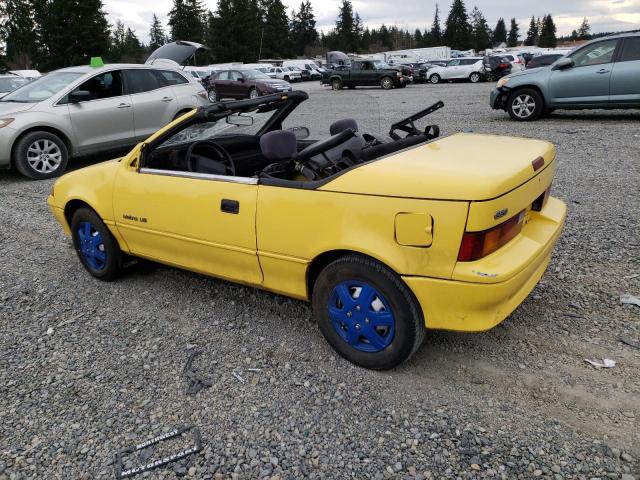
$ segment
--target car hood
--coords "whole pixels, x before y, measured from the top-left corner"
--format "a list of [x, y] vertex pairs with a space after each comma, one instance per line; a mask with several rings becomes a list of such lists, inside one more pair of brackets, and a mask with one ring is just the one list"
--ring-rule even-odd
[[181, 64], [189, 59], [199, 51], [209, 49], [205, 46], [196, 42], [184, 41], [176, 41], [164, 45], [155, 50], [147, 59], [145, 63], [150, 63], [154, 60], [159, 59], [166, 59], [174, 61], [179, 64]]
[[283, 80], [275, 78], [263, 79], [262, 78], [257, 80], [256, 81], [256, 82], [266, 84], [281, 84], [288, 83], [284, 80]]
[[532, 165], [532, 161], [543, 156], [546, 166], [553, 162], [555, 155], [555, 146], [545, 141], [514, 137], [461, 133], [453, 135], [364, 164], [345, 173], [321, 187], [322, 190], [370, 195], [409, 198], [476, 201], [496, 198], [516, 188], [531, 179], [537, 174]]
[[535, 74], [540, 72], [544, 70], [549, 70], [551, 66], [542, 66], [544, 67], [539, 67], [535, 68], [527, 69], [512, 73], [508, 76], [511, 78]]
[[0, 102], [0, 116], [4, 116], [25, 111], [32, 109], [38, 103], [29, 103], [7, 102]]

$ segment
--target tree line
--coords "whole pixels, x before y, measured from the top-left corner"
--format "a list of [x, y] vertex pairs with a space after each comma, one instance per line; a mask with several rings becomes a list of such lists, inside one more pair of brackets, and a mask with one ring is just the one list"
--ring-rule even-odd
[[[142, 62], [151, 51], [172, 40], [190, 40], [208, 45], [210, 49], [196, 59], [198, 65], [233, 61], [252, 62], [262, 58], [282, 58], [322, 54], [328, 50], [339, 50], [351, 53], [365, 53], [446, 45], [454, 49], [482, 51], [498, 45], [515, 46], [519, 44], [520, 28], [514, 17], [508, 23], [501, 17], [492, 28], [477, 6], [468, 13], [463, 0], [453, 0], [443, 24], [440, 18], [441, 12], [437, 3], [433, 23], [428, 28], [411, 30], [384, 24], [377, 28], [369, 28], [349, 0], [341, 0], [334, 27], [326, 33], [318, 30], [310, 0], [303, 0], [298, 8], [288, 13], [282, 0], [219, 0], [215, 11], [207, 10], [201, 0], [174, 0], [165, 26], [154, 13], [151, 21], [148, 44], [142, 44], [136, 32], [119, 21], [109, 26], [102, 0], [5, 0], [0, 5], [0, 61], [14, 68], [36, 68], [46, 71], [61, 67], [88, 63], [89, 57], [100, 56], [107, 62]], [[557, 44], [556, 29], [551, 13], [541, 17], [532, 17], [523, 44], [554, 48]], [[580, 27], [573, 31], [570, 40], [590, 38], [590, 27], [586, 17]]]

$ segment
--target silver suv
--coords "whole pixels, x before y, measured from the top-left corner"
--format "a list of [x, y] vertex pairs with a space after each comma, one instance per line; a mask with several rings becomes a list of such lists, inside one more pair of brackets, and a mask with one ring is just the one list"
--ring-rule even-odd
[[163, 60], [150, 64], [115, 64], [94, 68], [87, 66], [60, 69], [38, 79], [12, 92], [0, 99], [0, 168], [14, 168], [31, 179], [44, 179], [60, 175], [64, 172], [69, 158], [103, 152], [128, 148], [143, 140], [174, 119], [192, 109], [208, 104], [206, 91], [198, 80], [180, 70], [178, 63]]

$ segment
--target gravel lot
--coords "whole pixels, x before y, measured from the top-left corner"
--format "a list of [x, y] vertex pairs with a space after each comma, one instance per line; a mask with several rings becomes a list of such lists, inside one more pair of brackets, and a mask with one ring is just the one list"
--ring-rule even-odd
[[[359, 121], [382, 134], [390, 123], [442, 98], [447, 107], [431, 116], [445, 134], [463, 130], [541, 138], [558, 145], [559, 165], [553, 193], [569, 203], [569, 219], [549, 270], [531, 296], [500, 326], [485, 334], [430, 332], [420, 352], [409, 362], [393, 371], [380, 373], [360, 369], [335, 356], [311, 320], [310, 308], [304, 303], [163, 266], [145, 264], [134, 267], [121, 280], [107, 284], [94, 280], [82, 269], [70, 243], [49, 213], [45, 201], [52, 181], [25, 181], [14, 172], [0, 172], [0, 479], [113, 479], [113, 452], [189, 422], [201, 428], [205, 449], [187, 460], [145, 473], [142, 478], [265, 478], [382, 479], [467, 478], [640, 479], [640, 350], [619, 341], [621, 335], [640, 343], [640, 307], [619, 304], [620, 294], [640, 295], [639, 184], [640, 112], [559, 112], [533, 124], [519, 124], [487, 106], [490, 84], [413, 85], [401, 90], [362, 89], [333, 92], [314, 83], [301, 85], [312, 97], [290, 123], [310, 125], [314, 133], [326, 135], [330, 121], [360, 110]], [[189, 396], [183, 368], [192, 348], [203, 350], [193, 365], [214, 385]], [[584, 358], [614, 358], [615, 368], [598, 370], [586, 364]]]

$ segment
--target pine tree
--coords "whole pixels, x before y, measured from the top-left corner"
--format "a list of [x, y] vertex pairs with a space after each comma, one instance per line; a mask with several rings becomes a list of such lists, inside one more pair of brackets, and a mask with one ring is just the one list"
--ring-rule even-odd
[[517, 46], [518, 42], [519, 34], [519, 27], [517, 22], [515, 18], [511, 19], [510, 27], [507, 39], [507, 43], [508, 47], [513, 47]]
[[380, 28], [378, 36], [378, 40], [380, 44], [381, 51], [386, 50], [392, 48], [393, 40], [388, 28], [385, 24], [382, 24]]
[[105, 57], [109, 55], [110, 45], [109, 27], [101, 0], [32, 0], [34, 5], [34, 13], [36, 25], [36, 33], [38, 41], [38, 68], [44, 70], [51, 70], [66, 66], [88, 64], [90, 57], [100, 56]]
[[494, 46], [496, 46], [502, 43], [506, 43], [507, 39], [507, 34], [505, 22], [503, 18], [499, 18], [499, 19], [493, 32], [492, 38], [492, 42]]
[[151, 51], [155, 50], [161, 46], [165, 44], [166, 39], [166, 35], [163, 27], [155, 13], [153, 15], [152, 22], [149, 34], [150, 41], [149, 44], [149, 48]]
[[540, 37], [538, 45], [544, 48], [555, 48], [557, 44], [556, 33], [556, 27], [553, 21], [551, 14], [547, 14], [543, 19], [542, 28], [540, 32]]
[[169, 20], [168, 23], [173, 41], [183, 40], [187, 41], [204, 42], [205, 24], [205, 12], [200, 0], [174, 0], [174, 4], [172, 9], [168, 15]]
[[339, 9], [339, 13], [335, 23], [335, 33], [339, 48], [344, 51], [349, 52], [355, 52], [357, 45], [357, 40], [355, 32], [355, 22], [351, 0], [342, 0], [342, 4]]
[[414, 42], [414, 48], [419, 48], [423, 47], [424, 40], [423, 35], [421, 30], [417, 28], [414, 32], [413, 36]]
[[0, 18], [4, 17], [5, 19], [2, 23], [2, 33], [0, 36], [0, 42], [3, 38], [6, 42], [6, 52], [7, 60], [15, 69], [28, 69], [32, 68], [36, 51], [35, 22], [32, 12], [33, 6], [31, 0], [6, 0], [1, 12], [0, 13]]
[[318, 33], [315, 27], [316, 22], [310, 0], [302, 2], [298, 12], [293, 11], [290, 28], [290, 33], [296, 55], [303, 55], [306, 47], [313, 45], [318, 40]]
[[437, 2], [436, 4], [435, 13], [433, 22], [432, 27], [430, 33], [430, 42], [431, 46], [442, 46], [443, 42], [443, 38], [440, 24], [439, 13], [439, 8]]
[[471, 27], [468, 20], [465, 6], [463, 0], [453, 0], [451, 8], [445, 24], [444, 39], [447, 45], [455, 49], [463, 50], [467, 50], [471, 48]]
[[476, 5], [471, 13], [472, 39], [472, 48], [479, 52], [485, 50], [491, 46], [491, 33], [487, 21]]
[[264, 19], [261, 56], [264, 58], [285, 58], [291, 55], [291, 45], [289, 35], [289, 21], [286, 12], [286, 8], [281, 0], [263, 0], [261, 7]]
[[534, 17], [532, 15], [526, 38], [523, 45], [529, 46], [533, 46], [537, 45], [537, 41], [539, 32], [538, 30], [538, 26]]
[[247, 63], [257, 61], [260, 47], [260, 40], [264, 19], [256, 0], [219, 0], [215, 15], [208, 16], [208, 42], [212, 50], [211, 55], [218, 62], [241, 61]]
[[587, 40], [590, 38], [591, 34], [590, 30], [591, 30], [590, 24], [588, 19], [585, 16], [584, 18], [581, 25], [577, 31], [577, 39], [582, 40]]

